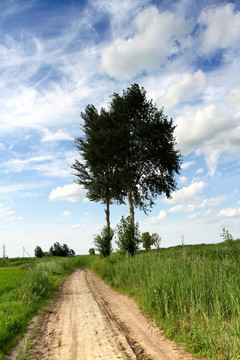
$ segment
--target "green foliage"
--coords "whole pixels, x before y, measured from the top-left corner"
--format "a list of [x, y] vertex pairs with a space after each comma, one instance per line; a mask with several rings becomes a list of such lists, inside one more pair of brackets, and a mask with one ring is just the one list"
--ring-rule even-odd
[[163, 113], [163, 109], [158, 110], [151, 100], [147, 101], [146, 91], [137, 84], [134, 84], [124, 92], [122, 96], [118, 94], [113, 94], [110, 106], [110, 114], [115, 120], [116, 128], [115, 137], [121, 138], [121, 143], [117, 150], [116, 160], [121, 171], [120, 184], [127, 194], [130, 208], [130, 217], [134, 220], [132, 205], [146, 211], [149, 206], [152, 206], [157, 195], [164, 193], [168, 198], [172, 191], [176, 189], [176, 182], [174, 178], [175, 173], [179, 174], [180, 168], [180, 161], [181, 157], [179, 151], [175, 149], [175, 140], [173, 135], [175, 127], [172, 120], [168, 120], [167, 116]]
[[35, 257], [42, 258], [44, 255], [44, 253], [40, 246], [36, 246], [35, 251], [34, 250]]
[[157, 233], [153, 233], [151, 237], [152, 245], [154, 245], [158, 251], [160, 251], [161, 239], [161, 238]]
[[115, 232], [111, 229], [106, 228], [108, 227], [104, 227], [101, 233], [101, 234], [96, 235], [94, 239], [94, 243], [96, 247], [97, 251], [99, 251], [100, 254], [104, 256], [104, 257], [109, 256], [113, 249], [112, 248], [112, 240], [114, 233]]
[[49, 253], [52, 256], [56, 256], [63, 257], [74, 256], [75, 254], [74, 250], [70, 249], [69, 248], [66, 244], [64, 244], [62, 245], [57, 242], [50, 248]]
[[135, 255], [139, 248], [140, 238], [141, 240], [140, 233], [138, 227], [138, 223], [134, 224], [132, 220], [129, 215], [126, 219], [122, 215], [120, 222], [117, 226], [117, 238], [116, 243], [118, 247], [121, 252], [130, 254], [131, 256]]
[[152, 238], [150, 234], [148, 233], [150, 232], [146, 232], [142, 233], [141, 241], [143, 245], [143, 248], [147, 251], [149, 251], [151, 249], [151, 245], [153, 245]]
[[89, 255], [95, 255], [95, 249], [94, 248], [90, 248], [89, 251]]

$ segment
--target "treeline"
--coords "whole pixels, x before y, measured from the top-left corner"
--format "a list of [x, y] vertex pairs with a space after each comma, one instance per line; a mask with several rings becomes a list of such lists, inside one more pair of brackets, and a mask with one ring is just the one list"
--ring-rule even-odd
[[49, 252], [43, 252], [42, 248], [40, 246], [36, 246], [34, 253], [36, 257], [41, 258], [47, 255], [47, 256], [51, 256], [66, 257], [73, 256], [75, 255], [75, 251], [74, 250], [69, 248], [66, 244], [61, 245], [60, 243], [56, 242], [55, 242], [53, 246], [50, 247]]
[[75, 143], [81, 159], [76, 161], [71, 167], [75, 170], [76, 182], [86, 188], [88, 200], [100, 202], [105, 204], [106, 224], [101, 233], [94, 240], [96, 245], [104, 256], [108, 256], [112, 248], [113, 231], [110, 226], [110, 207], [111, 203], [123, 204], [127, 199], [129, 206], [129, 218], [122, 218], [118, 228], [118, 235], [120, 249], [134, 255], [138, 246], [138, 234], [135, 221], [135, 207], [146, 212], [154, 205], [157, 195], [164, 194], [169, 198], [172, 191], [176, 190], [175, 174], [179, 174], [181, 158], [180, 151], [176, 149], [173, 120], [168, 118], [163, 112], [163, 108], [159, 110], [152, 101], [147, 99], [145, 90], [137, 84], [133, 84], [121, 96], [115, 92], [111, 97], [108, 109], [101, 108], [100, 112], [92, 105], [87, 105], [84, 112], [80, 113], [84, 123], [82, 127], [83, 136], [75, 139]]

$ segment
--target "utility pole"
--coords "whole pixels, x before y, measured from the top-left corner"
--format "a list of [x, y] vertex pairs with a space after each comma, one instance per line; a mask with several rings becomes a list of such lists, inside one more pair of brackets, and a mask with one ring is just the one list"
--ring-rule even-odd
[[5, 243], [4, 245], [3, 243], [3, 259], [5, 259], [6, 255]]
[[24, 256], [25, 252], [30, 258], [32, 256], [26, 251], [25, 247], [23, 247], [23, 257], [26, 257]]
[[181, 245], [184, 246], [184, 235], [181, 235]]

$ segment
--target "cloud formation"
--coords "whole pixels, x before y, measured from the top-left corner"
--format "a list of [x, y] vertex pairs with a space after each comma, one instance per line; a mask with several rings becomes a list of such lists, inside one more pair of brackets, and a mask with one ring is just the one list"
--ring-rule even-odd
[[65, 185], [62, 187], [60, 187], [60, 186], [55, 189], [52, 190], [49, 196], [49, 200], [53, 200], [51, 201], [58, 200], [64, 200], [72, 202], [76, 202], [77, 201], [81, 198], [84, 198], [86, 193], [85, 189], [81, 186], [77, 184], [68, 184], [70, 185]]
[[102, 54], [102, 68], [111, 76], [118, 78], [131, 78], [145, 70], [151, 71], [160, 68], [168, 58], [178, 55], [188, 44], [187, 34], [192, 30], [192, 24], [183, 17], [177, 17], [172, 13], [167, 11], [160, 13], [156, 7], [151, 6], [139, 13], [134, 20], [134, 35], [130, 36], [126, 39], [119, 38], [110, 45], [103, 49]]

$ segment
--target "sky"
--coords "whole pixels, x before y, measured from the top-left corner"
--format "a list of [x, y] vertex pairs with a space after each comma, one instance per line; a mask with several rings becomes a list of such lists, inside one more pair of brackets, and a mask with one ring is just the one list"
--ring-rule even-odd
[[[222, 229], [226, 228], [235, 238], [240, 237], [240, 155], [240, 2], [223, 0], [60, 0], [0, 0], [0, 258], [4, 243], [8, 257], [23, 256], [23, 247], [33, 257], [36, 245], [47, 251], [56, 242], [65, 243], [78, 254], [86, 254], [93, 245], [94, 236], [100, 232], [105, 223], [104, 204], [87, 201], [85, 189], [75, 183], [74, 171], [70, 166], [80, 157], [74, 145], [74, 139], [83, 135], [81, 115], [87, 104], [92, 104], [98, 109], [107, 108], [113, 93], [120, 94], [135, 82], [145, 89], [147, 95], [177, 126], [175, 132], [177, 147], [182, 153], [181, 174], [176, 177], [178, 189], [173, 192], [170, 200], [163, 195], [157, 197], [155, 205], [148, 214], [135, 210], [140, 232], [158, 233], [161, 238], [161, 247], [180, 245], [182, 240], [187, 244], [214, 243], [221, 242]], [[115, 228], [121, 217], [130, 215], [127, 204], [110, 206], [111, 226]]]

